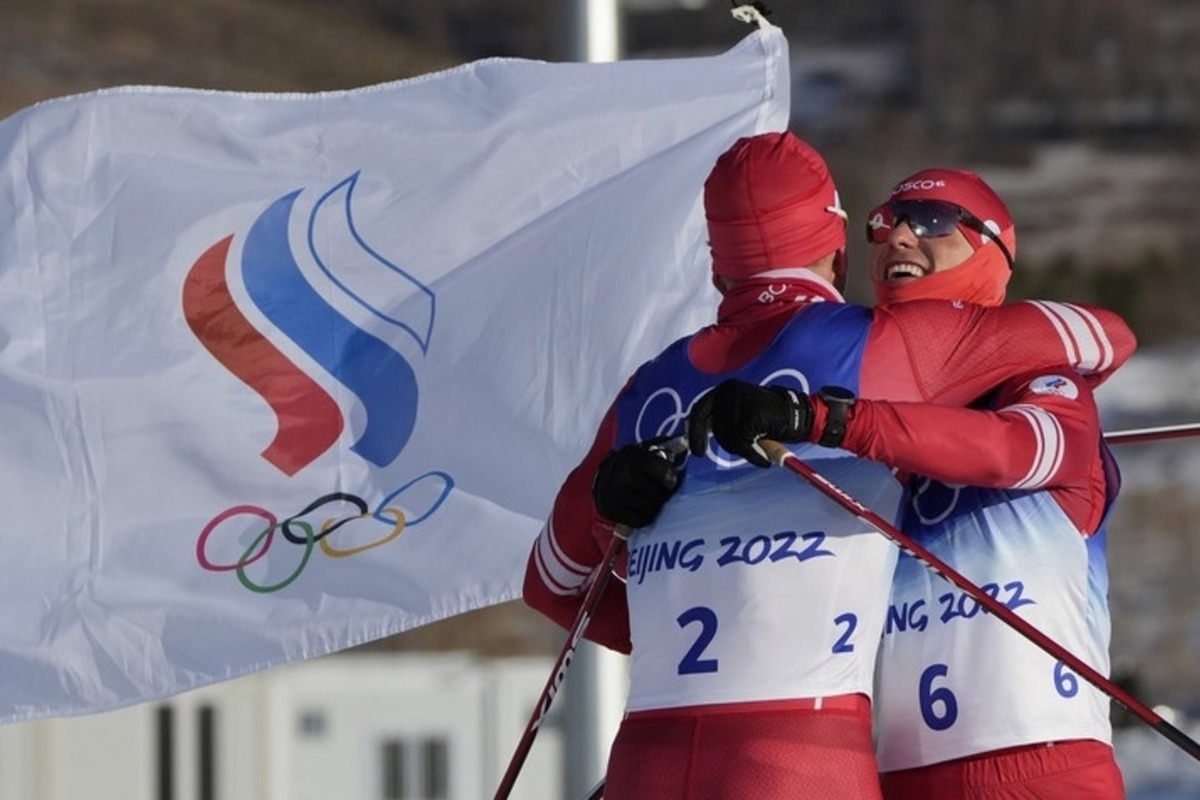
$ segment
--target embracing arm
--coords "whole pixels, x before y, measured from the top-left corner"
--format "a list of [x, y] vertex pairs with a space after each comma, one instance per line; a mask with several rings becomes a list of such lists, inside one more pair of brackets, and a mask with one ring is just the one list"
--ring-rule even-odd
[[[1086, 381], [1069, 369], [1026, 372], [1007, 381], [998, 391], [994, 411], [956, 408], [920, 403], [861, 400], [849, 409], [842, 448], [909, 473], [927, 476], [945, 483], [1020, 490], [1049, 490], [1080, 531], [1091, 533], [1099, 526], [1103, 509], [1104, 481], [1100, 450], [1100, 425], [1094, 399]], [[817, 399], [815, 430], [822, 430], [826, 411]]]
[[963, 405], [974, 401], [1011, 376], [1029, 369], [1068, 366], [1083, 376], [1090, 387], [1095, 388], [1126, 362], [1136, 348], [1136, 336], [1119, 315], [1105, 309], [1079, 304], [1038, 301], [1025, 301], [993, 308], [933, 300], [913, 301], [877, 308], [863, 364], [862, 397], [921, 400], [949, 405]]
[[[592, 497], [591, 487], [600, 463], [609, 452], [615, 439], [616, 419], [614, 410], [610, 409], [600, 426], [592, 446], [582, 462], [570, 473], [557, 495], [548, 521], [535, 541], [527, 562], [523, 591], [524, 602], [568, 630], [572, 625], [594, 572], [601, 563], [612, 539], [613, 524], [599, 515]], [[607, 585], [584, 637], [620, 652], [629, 653], [630, 645], [626, 599], [623, 582], [614, 579]]]

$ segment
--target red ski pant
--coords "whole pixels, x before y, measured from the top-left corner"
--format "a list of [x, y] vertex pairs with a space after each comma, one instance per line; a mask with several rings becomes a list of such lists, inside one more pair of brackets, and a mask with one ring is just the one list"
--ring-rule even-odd
[[1073, 740], [1030, 745], [975, 755], [926, 767], [883, 773], [881, 780], [885, 800], [1125, 800], [1123, 780], [1110, 746], [1094, 740]]
[[623, 720], [610, 753], [604, 796], [607, 800], [780, 800], [785, 797], [809, 800], [877, 800], [881, 797], [872, 745], [870, 703], [864, 695], [856, 695], [632, 712]]

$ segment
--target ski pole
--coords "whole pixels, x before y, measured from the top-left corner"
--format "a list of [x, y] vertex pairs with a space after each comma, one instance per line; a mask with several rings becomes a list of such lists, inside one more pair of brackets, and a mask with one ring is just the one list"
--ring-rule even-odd
[[[549, 710], [550, 705], [562, 684], [567, 670], [590, 621], [611, 578], [617, 562], [625, 550], [627, 540], [632, 531], [628, 525], [617, 524], [614, 529], [614, 534], [593, 581], [586, 591], [563, 648], [553, 666], [549, 677], [498, 788], [493, 800], [507, 800], [526, 759], [535, 737]], [[687, 456], [687, 442], [685, 436], [677, 436], [649, 446], [650, 450], [682, 469], [682, 460]]]
[[815, 488], [895, 543], [930, 569], [968, 594], [985, 608], [1053, 657], [1063, 663], [1194, 758], [1200, 761], [1200, 744], [1172, 725], [1148, 707], [1135, 699], [1115, 684], [938, 558], [877, 514], [866, 507], [814, 470], [780, 443], [760, 438], [759, 443], [771, 461], [803, 477]]
[[[1200, 422], [1109, 432], [1103, 434], [1105, 441], [1111, 444], [1128, 444], [1139, 443], [1200, 435]], [[1112, 697], [1153, 727], [1159, 728], [1160, 723], [1175, 732], [1170, 734], [1160, 729], [1162, 733], [1194, 757], [1200, 758], [1196, 750], [1197, 744], [1181, 732], [1176, 731], [1156, 714], [1143, 706], [1131, 697], [1121, 698], [1115, 696], [1104, 686], [1097, 686], [1100, 690]], [[605, 783], [603, 777], [586, 795], [585, 800], [601, 800]], [[913, 555], [940, 574], [942, 569], [929, 561], [942, 564], [930, 554], [928, 561], [913, 551]], [[768, 454], [778, 463], [778, 458], [769, 446], [772, 442], [763, 442]], [[899, 545], [908, 549], [908, 545], [885, 532], [883, 533]], [[1140, 707], [1148, 714], [1150, 718], [1131, 708], [1130, 704]], [[951, 580], [962, 588], [967, 589], [961, 583]], [[1183, 738], [1184, 742], [1177, 741], [1176, 735]], [[858, 514], [858, 509], [851, 507], [852, 512]], [[968, 582], [960, 574], [961, 581]], [[858, 501], [850, 500], [856, 506]], [[875, 525], [871, 521], [867, 520], [869, 524]], [[1102, 679], [1106, 685], [1109, 681]], [[1120, 692], [1114, 684], [1113, 688]], [[972, 596], [978, 597], [972, 592]], [[790, 455], [789, 451], [783, 450]], [[990, 598], [987, 594], [983, 596]], [[1035, 639], [1035, 644], [1039, 644]]]
[[1185, 423], [1180, 424], [1140, 429], [1104, 433], [1103, 437], [1106, 442], [1113, 444], [1129, 444], [1200, 435], [1200, 423]]
[[553, 666], [550, 674], [498, 788], [494, 796], [494, 800], [506, 800], [511, 792], [539, 729], [545, 719], [551, 704], [563, 682], [567, 670], [613, 572], [614, 567], [624, 550], [630, 530], [625, 526], [619, 525], [599, 567], [599, 571], [586, 592], [563, 647]]

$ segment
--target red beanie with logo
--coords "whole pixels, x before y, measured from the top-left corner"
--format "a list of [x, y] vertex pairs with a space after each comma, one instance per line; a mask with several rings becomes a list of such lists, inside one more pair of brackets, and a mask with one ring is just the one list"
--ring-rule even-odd
[[[964, 261], [951, 268], [931, 274], [914, 281], [899, 283], [874, 280], [876, 299], [883, 305], [920, 299], [958, 300], [986, 306], [996, 306], [1003, 302], [1012, 272], [1008, 261], [992, 240], [981, 232], [959, 223], [960, 229], [975, 252]], [[1014, 223], [1006, 206], [996, 193], [975, 173], [960, 170], [935, 168], [923, 170], [902, 180], [892, 189], [886, 202], [933, 200], [954, 204], [979, 219], [985, 227], [998, 236], [1014, 257], [1016, 252]]]
[[[887, 202], [915, 200], [937, 200], [952, 203], [967, 211], [978, 219], [999, 237], [1014, 258], [1016, 254], [1015, 230], [1013, 220], [1006, 206], [999, 196], [975, 173], [962, 170], [935, 168], [921, 171], [901, 181], [892, 189]], [[981, 232], [963, 229], [973, 249], [977, 250], [989, 241]]]
[[714, 275], [740, 280], [771, 269], [808, 266], [846, 246], [845, 220], [835, 186], [824, 160], [816, 150], [790, 133], [765, 133], [740, 139], [719, 157], [704, 186], [704, 198]]

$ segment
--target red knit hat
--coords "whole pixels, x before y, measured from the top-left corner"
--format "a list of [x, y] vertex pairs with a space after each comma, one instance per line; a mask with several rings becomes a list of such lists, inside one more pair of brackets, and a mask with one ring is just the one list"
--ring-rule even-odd
[[[934, 168], [921, 171], [902, 180], [892, 189], [886, 202], [913, 200], [938, 200], [954, 204], [975, 216], [1000, 237], [1012, 256], [1016, 255], [1016, 245], [1014, 223], [1006, 206], [999, 196], [975, 173], [961, 170]], [[980, 232], [965, 230], [969, 242], [976, 251], [988, 241]]]
[[845, 219], [828, 167], [818, 152], [789, 132], [742, 137], [718, 159], [703, 188], [714, 274], [733, 279], [742, 279], [775, 268], [807, 266], [846, 246]]

